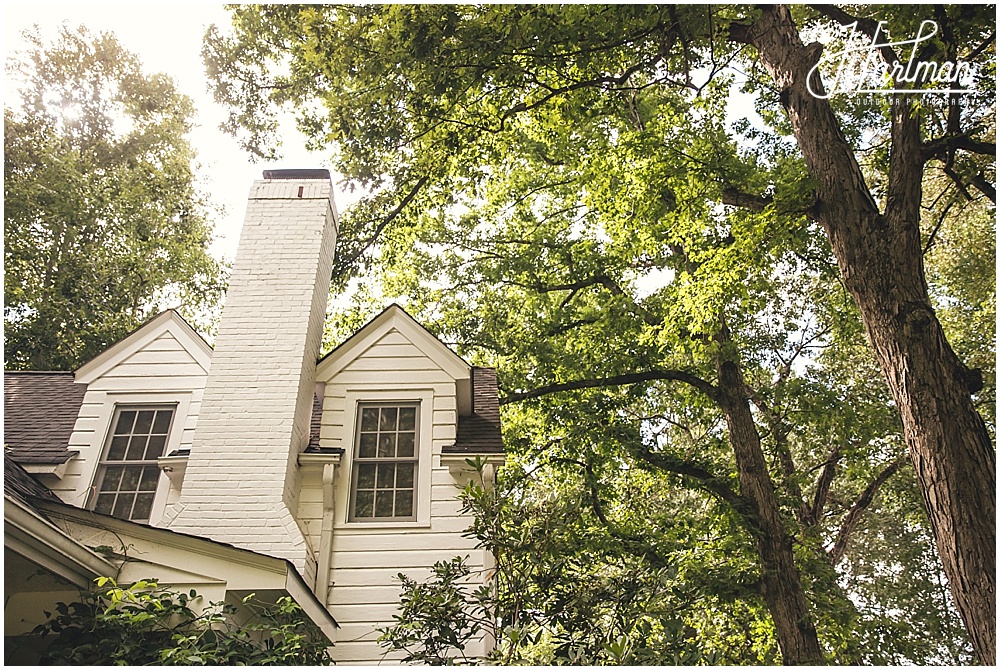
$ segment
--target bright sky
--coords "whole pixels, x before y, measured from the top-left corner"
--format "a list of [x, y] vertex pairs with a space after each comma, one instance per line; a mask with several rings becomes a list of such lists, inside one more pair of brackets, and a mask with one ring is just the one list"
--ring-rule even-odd
[[[305, 152], [303, 139], [289, 122], [284, 135], [283, 160], [274, 164], [252, 163], [233, 138], [217, 128], [225, 118], [225, 110], [215, 103], [208, 92], [200, 55], [202, 36], [210, 24], [229, 25], [228, 14], [220, 4], [180, 3], [159, 4], [140, 2], [113, 4], [79, 3], [36, 3], [3, 3], [3, 47], [5, 58], [24, 45], [19, 36], [22, 31], [37, 23], [44, 37], [51, 39], [64, 21], [73, 27], [83, 24], [92, 32], [112, 32], [125, 48], [139, 55], [147, 72], [163, 72], [174, 78], [180, 91], [192, 97], [198, 110], [197, 125], [191, 136], [201, 164], [199, 175], [214, 204], [222, 206], [226, 212], [216, 225], [217, 240], [212, 249], [214, 254], [232, 260], [235, 255], [247, 197], [253, 179], [260, 179], [262, 169], [330, 167], [323, 154]], [[337, 208], [343, 211], [349, 201], [338, 193]], [[4, 96], [11, 95], [5, 85]]]

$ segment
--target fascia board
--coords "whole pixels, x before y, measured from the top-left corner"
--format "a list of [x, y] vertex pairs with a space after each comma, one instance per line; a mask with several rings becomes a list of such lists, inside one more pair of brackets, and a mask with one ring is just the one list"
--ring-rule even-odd
[[286, 577], [285, 590], [289, 595], [303, 610], [306, 614], [320, 629], [331, 643], [335, 643], [337, 638], [336, 629], [341, 628], [327, 608], [322, 606], [312, 591], [307, 586], [300, 575], [289, 563]]
[[134, 331], [111, 346], [76, 370], [75, 375], [76, 382], [89, 384], [123, 361], [129, 356], [168, 331], [174, 337], [207, 373], [211, 364], [212, 350], [205, 340], [175, 311], [171, 309], [161, 313], [149, 320]]
[[112, 576], [118, 571], [116, 567], [16, 500], [4, 496], [4, 545], [14, 551], [81, 588], [87, 588], [93, 579], [99, 576]]
[[286, 570], [286, 560], [225, 544], [201, 537], [122, 520], [54, 502], [39, 504], [48, 516], [60, 517], [68, 521], [116, 533], [122, 537], [132, 536], [137, 539], [213, 558], [222, 562], [240, 564], [269, 574], [275, 579], [275, 583], [262, 586], [260, 588], [281, 588]]

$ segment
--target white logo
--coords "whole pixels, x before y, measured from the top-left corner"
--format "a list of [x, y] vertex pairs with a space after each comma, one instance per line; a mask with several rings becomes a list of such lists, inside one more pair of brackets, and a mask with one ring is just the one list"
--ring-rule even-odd
[[[807, 80], [807, 89], [816, 98], [827, 99], [834, 95], [851, 93], [914, 94], [959, 94], [975, 92], [970, 86], [975, 70], [972, 64], [961, 60], [940, 62], [916, 60], [918, 46], [936, 35], [939, 27], [935, 21], [924, 20], [913, 39], [898, 41], [879, 41], [880, 36], [884, 34], [884, 21], [880, 21], [871, 39], [857, 31], [857, 21], [844, 27], [847, 33], [845, 46], [842, 50], [824, 55], [810, 71]], [[890, 64], [885, 63], [878, 50], [885, 46], [904, 48], [910, 46], [909, 60], [905, 64], [897, 60]], [[833, 71], [830, 76], [821, 78], [820, 66]], [[894, 88], [896, 84], [910, 85], [902, 88]]]

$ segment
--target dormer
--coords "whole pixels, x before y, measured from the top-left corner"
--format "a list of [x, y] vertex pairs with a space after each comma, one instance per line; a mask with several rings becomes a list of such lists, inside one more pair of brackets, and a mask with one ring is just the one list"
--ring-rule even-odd
[[315, 452], [342, 455], [336, 483], [336, 525], [343, 528], [378, 525], [425, 527], [431, 524], [432, 470], [451, 464], [463, 465], [466, 458], [476, 456], [502, 458], [494, 371], [471, 366], [394, 303], [318, 362], [316, 379], [322, 396], [321, 426]]

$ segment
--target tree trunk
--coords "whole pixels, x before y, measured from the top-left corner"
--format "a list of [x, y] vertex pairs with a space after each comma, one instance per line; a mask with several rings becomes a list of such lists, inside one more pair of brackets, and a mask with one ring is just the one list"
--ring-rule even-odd
[[904, 435], [918, 477], [936, 543], [953, 596], [982, 664], [995, 664], [995, 451], [984, 423], [973, 407], [965, 369], [947, 342], [927, 294], [919, 235], [919, 211], [923, 163], [917, 118], [905, 97], [894, 96], [889, 185], [885, 215], [881, 214], [865, 182], [855, 156], [828, 102], [810, 95], [805, 81], [820, 52], [812, 47], [803, 47], [787, 6], [768, 6], [746, 35], [776, 83], [810, 174], [817, 184], [815, 216], [826, 231], [846, 286], [860, 308], [862, 319], [901, 416]]
[[738, 363], [724, 354], [730, 346], [728, 335], [724, 331], [719, 339], [722, 347], [718, 362], [718, 401], [725, 415], [739, 476], [741, 494], [752, 508], [758, 527], [756, 542], [760, 562], [762, 595], [773, 620], [784, 664], [789, 665], [821, 664], [825, 662], [794, 558], [792, 538], [787, 531], [761, 447], [760, 437], [750, 409], [749, 397]]

